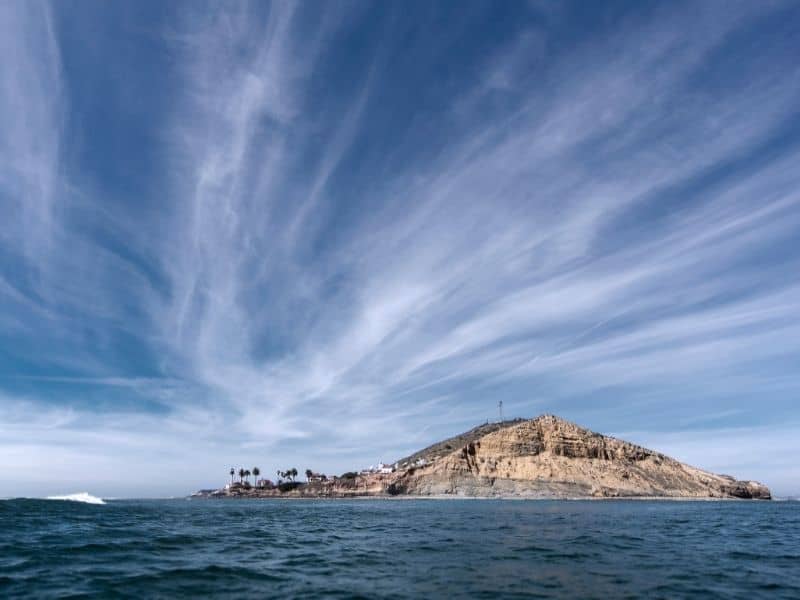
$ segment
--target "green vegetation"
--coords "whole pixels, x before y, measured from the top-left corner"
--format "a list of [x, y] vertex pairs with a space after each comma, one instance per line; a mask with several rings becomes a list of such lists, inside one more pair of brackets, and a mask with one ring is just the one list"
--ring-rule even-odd
[[277, 474], [279, 478], [286, 478], [290, 479], [293, 484], [297, 476], [298, 472], [296, 468], [292, 468], [284, 471], [278, 470]]

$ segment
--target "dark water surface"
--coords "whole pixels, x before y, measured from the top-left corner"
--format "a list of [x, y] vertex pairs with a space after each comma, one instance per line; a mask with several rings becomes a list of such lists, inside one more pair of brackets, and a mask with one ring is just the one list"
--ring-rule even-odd
[[109, 501], [105, 506], [53, 500], [0, 500], [0, 597], [129, 597], [133, 598], [217, 596], [224, 597], [487, 597], [571, 597], [592, 598], [651, 597], [800, 598], [800, 502], [536, 501], [448, 500], [349, 500], [339, 501], [223, 500]]

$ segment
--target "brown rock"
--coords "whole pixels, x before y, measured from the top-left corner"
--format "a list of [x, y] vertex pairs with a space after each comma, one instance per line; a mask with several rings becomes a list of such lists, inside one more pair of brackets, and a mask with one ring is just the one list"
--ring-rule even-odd
[[[463, 443], [457, 448], [449, 440], [433, 446], [427, 456], [424, 451], [412, 456], [414, 460], [427, 459], [425, 467], [398, 471], [392, 478], [405, 493], [418, 495], [451, 494], [470, 496], [576, 497], [584, 496], [607, 497], [657, 497], [770, 499], [770, 491], [765, 485], [749, 481], [737, 481], [728, 476], [717, 475], [679, 462], [662, 454], [627, 442], [593, 432], [553, 415], [546, 415], [530, 420], [499, 424], [485, 433], [478, 428], [455, 438]], [[448, 454], [442, 451], [448, 446], [453, 448]]]
[[300, 484], [282, 492], [279, 488], [219, 490], [200, 496], [253, 497], [286, 497], [293, 498], [416, 495], [453, 495], [478, 497], [587, 498], [647, 497], [771, 499], [770, 490], [762, 484], [751, 481], [738, 481], [731, 476], [714, 474], [685, 464], [657, 452], [614, 438], [598, 434], [553, 415], [544, 415], [534, 419], [482, 425], [462, 434], [431, 446], [399, 461], [400, 468], [393, 473], [360, 475], [319, 483]]

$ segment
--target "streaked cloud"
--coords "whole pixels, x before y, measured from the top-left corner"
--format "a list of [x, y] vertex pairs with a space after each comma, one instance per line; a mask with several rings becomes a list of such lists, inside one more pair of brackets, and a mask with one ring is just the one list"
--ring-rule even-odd
[[[86, 5], [73, 16], [57, 5], [7, 3], [3, 23], [0, 104], [0, 212], [9, 224], [0, 236], [0, 374], [5, 464], [27, 457], [15, 473], [85, 467], [87, 485], [104, 472], [101, 494], [141, 484], [156, 493], [178, 493], [240, 462], [336, 469], [385, 460], [492, 417], [499, 398], [516, 417], [552, 411], [604, 432], [631, 432], [638, 441], [741, 477], [763, 477], [779, 491], [797, 493], [793, 476], [774, 467], [774, 455], [759, 450], [759, 436], [776, 435], [784, 449], [795, 448], [798, 344], [800, 177], [800, 74], [792, 29], [800, 11], [785, 2], [645, 10], [635, 5], [589, 29], [567, 8], [492, 7], [478, 3], [455, 15], [438, 5], [407, 12], [392, 6], [276, 4], [180, 5], [162, 14]], [[118, 41], [95, 40], [113, 59], [101, 60], [87, 47], [88, 18], [113, 21]], [[112, 111], [108, 132], [83, 130], [102, 119], [89, 111], [99, 103]], [[174, 476], [148, 474], [160, 451]], [[486, 30], [483, 12], [495, 10], [498, 30]], [[720, 449], [750, 447], [755, 461]], [[65, 449], [58, 466], [47, 465], [53, 447]]]

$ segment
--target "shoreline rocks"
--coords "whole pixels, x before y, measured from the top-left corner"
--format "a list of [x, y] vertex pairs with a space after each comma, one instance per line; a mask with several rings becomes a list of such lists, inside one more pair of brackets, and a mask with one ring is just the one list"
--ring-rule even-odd
[[596, 433], [553, 415], [543, 415], [537, 418], [482, 426], [429, 447], [400, 461], [394, 472], [362, 474], [346, 479], [297, 485], [291, 490], [282, 492], [276, 488], [242, 488], [231, 490], [216, 490], [202, 497], [286, 498], [410, 497], [582, 498], [771, 499], [770, 489], [756, 481], [740, 481], [726, 475], [719, 475], [682, 463], [663, 454], [634, 444]]

